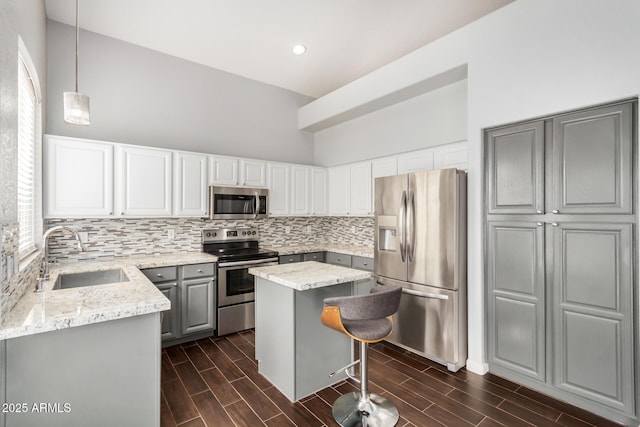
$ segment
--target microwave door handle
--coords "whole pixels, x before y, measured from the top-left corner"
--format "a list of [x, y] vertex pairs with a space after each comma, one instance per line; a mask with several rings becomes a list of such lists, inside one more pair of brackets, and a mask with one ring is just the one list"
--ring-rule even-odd
[[256, 190], [255, 195], [255, 214], [254, 219], [257, 219], [258, 217], [260, 205], [259, 193]]
[[415, 249], [415, 209], [414, 192], [411, 190], [409, 190], [409, 194], [407, 202], [407, 218], [406, 223], [407, 241], [406, 245], [407, 249], [407, 258], [410, 263], [414, 261]]
[[406, 200], [406, 191], [403, 191], [402, 194], [400, 207], [398, 215], [398, 229], [400, 249], [401, 258], [402, 262], [405, 262], [405, 254], [406, 250], [405, 239]]

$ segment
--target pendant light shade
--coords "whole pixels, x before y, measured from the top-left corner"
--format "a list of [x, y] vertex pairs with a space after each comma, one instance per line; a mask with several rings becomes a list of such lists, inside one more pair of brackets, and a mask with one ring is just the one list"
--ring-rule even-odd
[[64, 92], [64, 121], [68, 123], [80, 125], [90, 125], [90, 111], [89, 96], [74, 92]]
[[76, 0], [76, 34], [75, 57], [75, 92], [64, 92], [64, 121], [71, 124], [82, 125], [90, 125], [90, 115], [89, 96], [78, 93], [78, 55], [79, 33], [79, 15], [78, 0]]

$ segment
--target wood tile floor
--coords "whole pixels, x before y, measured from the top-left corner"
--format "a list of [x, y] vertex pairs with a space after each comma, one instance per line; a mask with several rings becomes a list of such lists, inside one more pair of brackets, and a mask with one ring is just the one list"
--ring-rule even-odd
[[[331, 413], [331, 404], [341, 394], [357, 389], [353, 384], [344, 381], [293, 404], [257, 372], [257, 363], [254, 359], [254, 331], [244, 331], [237, 334], [201, 340], [164, 349], [162, 356], [162, 393], [161, 416], [162, 426], [282, 426], [335, 426]], [[480, 376], [462, 369], [453, 375], [442, 366], [387, 343], [372, 345], [369, 355], [370, 390], [386, 396], [394, 402], [401, 416], [398, 426], [484, 426], [618, 426], [616, 424], [578, 408], [553, 399], [514, 383], [490, 374]]]

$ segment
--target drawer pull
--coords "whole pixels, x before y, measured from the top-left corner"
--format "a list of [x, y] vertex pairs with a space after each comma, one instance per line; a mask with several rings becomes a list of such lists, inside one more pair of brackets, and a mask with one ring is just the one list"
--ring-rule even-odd
[[364, 266], [367, 266], [369, 264], [367, 263], [363, 263]]
[[200, 269], [197, 270], [198, 273], [202, 273], [203, 271]]
[[163, 277], [163, 274], [159, 273], [155, 276], [159, 277]]

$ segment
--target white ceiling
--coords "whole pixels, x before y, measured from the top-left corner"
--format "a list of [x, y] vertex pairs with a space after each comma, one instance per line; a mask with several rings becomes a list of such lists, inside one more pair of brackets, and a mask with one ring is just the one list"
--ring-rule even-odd
[[[84, 29], [310, 96], [320, 97], [408, 53], [509, 3], [514, 0], [80, 0], [80, 27]], [[47, 15], [50, 19], [75, 26], [75, 0], [45, 0]], [[298, 58], [290, 52], [295, 43], [306, 44], [308, 51]]]

